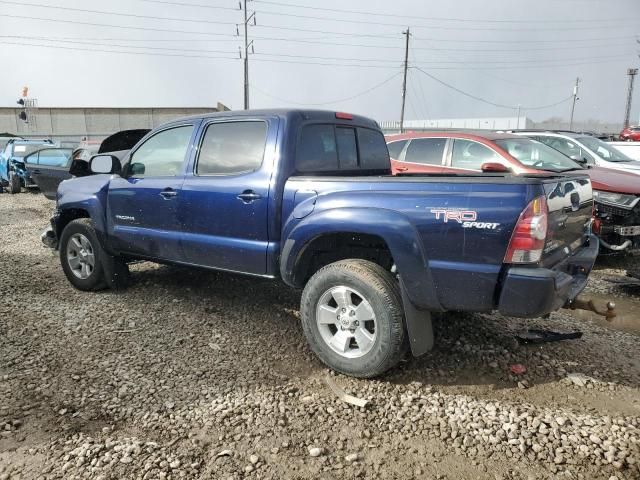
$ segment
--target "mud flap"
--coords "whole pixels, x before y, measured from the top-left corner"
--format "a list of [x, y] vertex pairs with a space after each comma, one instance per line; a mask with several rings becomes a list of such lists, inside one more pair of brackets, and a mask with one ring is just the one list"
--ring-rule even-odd
[[113, 290], [121, 290], [127, 288], [129, 281], [129, 270], [127, 264], [103, 251], [103, 265], [104, 277], [107, 287]]
[[408, 337], [410, 342], [411, 351], [414, 357], [420, 356], [431, 350], [434, 345], [434, 338], [432, 324], [431, 312], [417, 309], [410, 300], [406, 291], [402, 278], [400, 278], [400, 285]]

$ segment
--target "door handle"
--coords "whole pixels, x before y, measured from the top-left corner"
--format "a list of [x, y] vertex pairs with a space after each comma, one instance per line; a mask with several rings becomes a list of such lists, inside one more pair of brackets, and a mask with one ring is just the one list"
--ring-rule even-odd
[[396, 167], [396, 170], [402, 172], [407, 171], [410, 169], [407, 167]]
[[259, 194], [258, 194], [251, 190], [245, 190], [240, 194], [236, 197], [241, 200], [245, 203], [248, 204], [253, 202], [262, 198], [263, 197]]
[[168, 200], [173, 198], [177, 196], [177, 191], [169, 187], [160, 192], [159, 194], [163, 199]]

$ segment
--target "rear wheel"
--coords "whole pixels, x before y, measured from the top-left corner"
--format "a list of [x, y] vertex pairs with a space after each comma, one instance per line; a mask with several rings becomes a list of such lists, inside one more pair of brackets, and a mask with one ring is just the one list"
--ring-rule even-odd
[[303, 331], [314, 353], [332, 369], [348, 375], [367, 378], [380, 375], [399, 363], [407, 351], [408, 344], [403, 319], [403, 312], [398, 283], [392, 274], [375, 263], [362, 260], [346, 260], [333, 263], [319, 270], [309, 281], [303, 291], [301, 309]]
[[8, 181], [9, 185], [8, 187], [9, 193], [13, 194], [20, 193], [21, 191], [21, 187], [22, 187], [20, 178], [14, 171], [10, 171], [8, 174]]

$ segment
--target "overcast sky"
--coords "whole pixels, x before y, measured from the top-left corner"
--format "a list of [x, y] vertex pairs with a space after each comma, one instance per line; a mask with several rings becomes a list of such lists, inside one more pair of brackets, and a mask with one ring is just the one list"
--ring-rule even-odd
[[[627, 86], [626, 68], [639, 66], [640, 0], [461, 0], [445, 2], [410, 0], [322, 0], [250, 0], [249, 11], [256, 11], [257, 25], [248, 27], [256, 49], [250, 58], [251, 108], [301, 106], [353, 111], [382, 120], [399, 119], [405, 27], [411, 28], [408, 84], [407, 119], [449, 118], [515, 115], [518, 103], [524, 114], [538, 121], [553, 116], [569, 117], [570, 98], [576, 77], [581, 79], [576, 118], [622, 122]], [[242, 41], [236, 34], [236, 23], [243, 23], [237, 0], [52, 0], [0, 1], [0, 106], [13, 106], [25, 84], [41, 106], [122, 107], [214, 107], [219, 100], [235, 110], [243, 106], [243, 62], [237, 57]], [[635, 124], [640, 113], [640, 78], [631, 117]], [[557, 106], [529, 110], [559, 102]], [[488, 102], [465, 96], [461, 91]]]

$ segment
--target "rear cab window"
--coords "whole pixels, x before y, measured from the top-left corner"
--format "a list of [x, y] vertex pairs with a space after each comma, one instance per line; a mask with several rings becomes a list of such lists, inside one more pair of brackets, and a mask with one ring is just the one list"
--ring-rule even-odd
[[299, 137], [296, 152], [296, 172], [306, 174], [329, 172], [340, 173], [375, 172], [388, 173], [390, 166], [389, 154], [384, 137], [380, 131], [364, 127], [335, 124], [308, 124], [302, 127]]

